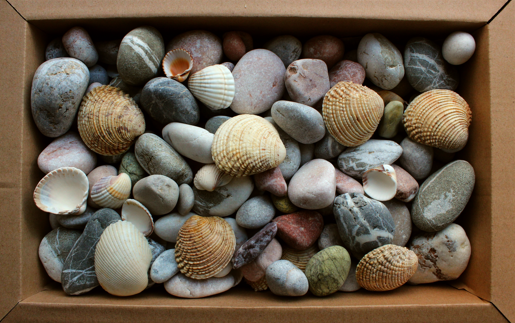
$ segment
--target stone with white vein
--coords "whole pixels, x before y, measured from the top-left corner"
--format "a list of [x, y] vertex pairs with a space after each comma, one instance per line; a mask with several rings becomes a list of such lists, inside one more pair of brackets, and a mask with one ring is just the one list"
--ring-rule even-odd
[[64, 263], [70, 251], [81, 235], [81, 231], [66, 229], [67, 228], [58, 227], [46, 235], [41, 242], [39, 248], [39, 257], [48, 275], [54, 280], [61, 283], [61, 276]]

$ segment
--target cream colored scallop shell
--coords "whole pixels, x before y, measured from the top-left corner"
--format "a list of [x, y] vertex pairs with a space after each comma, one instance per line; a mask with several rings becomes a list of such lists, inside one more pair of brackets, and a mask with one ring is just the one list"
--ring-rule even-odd
[[216, 110], [228, 108], [232, 103], [235, 93], [235, 84], [233, 75], [228, 68], [223, 65], [211, 65], [191, 75], [188, 84], [189, 89], [194, 96], [212, 110]]
[[455, 152], [461, 150], [466, 145], [468, 138], [468, 131], [472, 118], [472, 113], [466, 101], [455, 92], [448, 90], [432, 90], [423, 93], [416, 97], [409, 105], [404, 114], [403, 121], [404, 126], [407, 133], [412, 140], [425, 145], [445, 150], [449, 152]]
[[190, 53], [187, 50], [180, 48], [169, 51], [166, 55], [163, 60], [162, 65], [163, 70], [166, 76], [175, 80], [181, 82], [185, 81], [188, 77], [193, 66], [193, 60]]
[[384, 103], [382, 98], [374, 91], [364, 86], [350, 82], [340, 82], [328, 91], [323, 100], [323, 116], [326, 127], [330, 134], [341, 144], [347, 147], [355, 147], [364, 143], [370, 139], [377, 128], [384, 112]]
[[228, 222], [219, 217], [203, 217], [195, 215], [186, 221], [179, 231], [175, 248], [175, 258], [181, 273], [190, 278], [197, 279], [205, 279], [213, 277], [226, 268], [233, 256], [235, 249], [236, 241], [233, 229]]
[[268, 285], [266, 280], [266, 276], [265, 274], [262, 278], [257, 281], [253, 282], [246, 279], [244, 279], [246, 283], [250, 285], [256, 292], [268, 290]]
[[281, 259], [284, 259], [289, 261], [299, 268], [303, 272], [305, 272], [306, 266], [309, 261], [319, 250], [316, 244], [306, 249], [301, 251], [297, 250], [285, 245], [283, 248], [283, 251]]
[[42, 178], [34, 190], [33, 196], [36, 206], [43, 211], [55, 214], [64, 215], [78, 215], [84, 213], [86, 209], [89, 189], [89, 184], [87, 176], [82, 170], [72, 167], [63, 167], [52, 171]]
[[103, 289], [109, 293], [118, 296], [129, 296], [137, 294], [143, 291], [147, 287], [148, 281], [148, 272], [152, 258], [152, 254], [146, 238], [143, 235], [133, 224], [127, 221], [119, 221], [108, 226], [102, 234], [95, 250], [95, 271], [99, 282]]
[[218, 187], [224, 186], [231, 182], [233, 177], [225, 173], [219, 168], [214, 164], [209, 164], [203, 166], [196, 174], [194, 178], [194, 186], [199, 190], [204, 190], [212, 192]]
[[247, 176], [257, 174], [276, 167], [283, 162], [286, 156], [286, 149], [277, 131], [271, 123], [259, 116], [247, 114], [243, 114], [232, 118], [221, 125], [216, 132], [214, 138], [212, 146], [212, 156], [215, 163], [221, 170], [230, 175], [236, 177]]
[[131, 190], [131, 181], [129, 176], [125, 173], [121, 173], [116, 176], [108, 176], [101, 179], [91, 188], [91, 197], [94, 203], [101, 207], [116, 209], [122, 206], [125, 201], [129, 198]]
[[78, 114], [78, 127], [79, 133], [83, 141], [90, 149], [99, 154], [105, 156], [111, 156], [118, 155], [127, 151], [134, 142], [138, 136], [144, 133], [145, 129], [145, 120], [142, 112], [132, 98], [125, 94], [119, 89], [108, 85], [104, 85], [94, 89], [84, 96]]
[[363, 182], [363, 188], [365, 193], [372, 198], [379, 201], [386, 201], [390, 200], [394, 198], [397, 192], [397, 178], [395, 170], [392, 166], [388, 165], [381, 165], [369, 169], [364, 172], [362, 176]]
[[415, 273], [418, 267], [418, 259], [416, 254], [412, 251], [404, 247], [397, 246], [392, 244], [388, 244], [373, 250], [365, 255], [360, 261], [357, 266], [356, 273], [356, 278], [359, 285], [364, 288], [371, 291], [386, 291], [395, 289], [406, 283]]
[[132, 199], [128, 199], [122, 204], [121, 215], [122, 220], [130, 222], [136, 226], [140, 232], [146, 236], [150, 236], [154, 230], [154, 222], [152, 216], [150, 212], [143, 204], [136, 200]]

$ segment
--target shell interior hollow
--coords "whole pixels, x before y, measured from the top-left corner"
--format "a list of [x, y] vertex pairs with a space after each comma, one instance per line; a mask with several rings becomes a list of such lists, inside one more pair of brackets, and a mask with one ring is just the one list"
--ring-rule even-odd
[[188, 77], [191, 70], [193, 66], [193, 60], [189, 52], [183, 49], [176, 49], [167, 53], [163, 60], [162, 66], [164, 72], [167, 77], [174, 79], [180, 82], [185, 81]]
[[138, 201], [133, 199], [127, 199], [122, 206], [121, 215], [122, 220], [130, 222], [136, 226], [136, 228], [146, 236], [148, 236], [152, 234], [154, 228], [154, 224], [152, 216], [148, 209], [144, 205]]
[[366, 172], [363, 176], [363, 185], [365, 193], [370, 196], [370, 197], [379, 201], [386, 201], [391, 200], [395, 196], [397, 189], [397, 182], [395, 176], [395, 171], [392, 167], [388, 165], [384, 165], [370, 170]]

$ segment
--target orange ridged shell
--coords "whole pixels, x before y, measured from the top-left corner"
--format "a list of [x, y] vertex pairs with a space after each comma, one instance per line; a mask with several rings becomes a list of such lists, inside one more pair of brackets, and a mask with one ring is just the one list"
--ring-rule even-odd
[[206, 279], [214, 276], [224, 269], [230, 262], [234, 253], [236, 245], [236, 241], [233, 229], [228, 222], [219, 217], [203, 217], [195, 215], [186, 221], [179, 231], [175, 248], [175, 258], [181, 273], [190, 278], [197, 279]]
[[138, 137], [145, 132], [145, 120], [142, 112], [133, 99], [119, 89], [108, 85], [104, 85], [94, 89], [84, 96], [78, 114], [78, 128], [80, 136], [89, 149], [103, 156], [113, 156], [126, 152]]
[[364, 86], [350, 82], [340, 82], [328, 91], [324, 98], [323, 105], [323, 116], [326, 127], [330, 134], [341, 144], [347, 147], [355, 147], [364, 143], [370, 139], [377, 128], [384, 112], [384, 103], [382, 98], [374, 91]]
[[303, 272], [305, 272], [306, 266], [309, 261], [319, 250], [316, 244], [306, 249], [301, 251], [285, 246], [283, 247], [283, 251], [281, 259], [288, 260], [296, 266]]
[[468, 128], [472, 119], [472, 113], [468, 104], [460, 95], [450, 90], [438, 90], [438, 89], [422, 93], [411, 102], [404, 114], [403, 123], [407, 133], [411, 139], [419, 143], [451, 152], [455, 152], [460, 150], [466, 145], [468, 138]]
[[244, 279], [246, 283], [250, 285], [256, 292], [268, 290], [268, 286], [266, 280], [266, 276], [265, 274], [262, 278], [257, 281], [253, 282], [246, 279], [246, 278]]

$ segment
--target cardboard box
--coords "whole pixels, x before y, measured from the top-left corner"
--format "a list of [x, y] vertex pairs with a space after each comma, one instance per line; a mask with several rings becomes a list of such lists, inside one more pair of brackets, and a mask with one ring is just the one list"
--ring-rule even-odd
[[[360, 1], [354, 0], [284, 1], [258, 0], [216, 2], [201, 0], [179, 1], [126, 1], [0, 0], [0, 90], [0, 206], [0, 276], [2, 280], [0, 299], [0, 317], [7, 322], [108, 322], [159, 321], [281, 322], [334, 321], [435, 322], [450, 321], [487, 322], [515, 320], [515, 276], [511, 267], [515, 254], [513, 213], [515, 209], [513, 159], [515, 148], [515, 46], [513, 41], [515, 4], [505, 4], [505, 0], [456, 0], [452, 1], [386, 0]], [[218, 296], [193, 300], [173, 298], [159, 287], [130, 298], [113, 297], [99, 289], [80, 297], [66, 296], [57, 284], [50, 281], [40, 263], [37, 252], [40, 241], [50, 230], [47, 216], [36, 208], [32, 199], [33, 189], [42, 176], [35, 159], [48, 141], [35, 129], [30, 110], [30, 90], [34, 71], [43, 62], [45, 46], [53, 36], [61, 35], [72, 26], [81, 25], [94, 34], [126, 34], [130, 29], [149, 23], [160, 29], [166, 39], [182, 31], [203, 28], [215, 31], [243, 30], [262, 36], [289, 34], [310, 36], [327, 33], [342, 37], [361, 36], [368, 32], [380, 32], [388, 36], [408, 37], [422, 35], [443, 37], [452, 31], [461, 30], [472, 32], [476, 38], [477, 50], [473, 58], [461, 68], [460, 93], [472, 107], [473, 115], [469, 144], [461, 155], [474, 165], [477, 178], [475, 190], [468, 206], [457, 221], [466, 229], [472, 245], [472, 255], [468, 268], [458, 281], [422, 286], [406, 286], [392, 292], [376, 293], [362, 291], [354, 293], [338, 293], [328, 297], [279, 298], [269, 292], [255, 293], [248, 289], [237, 288]]]

